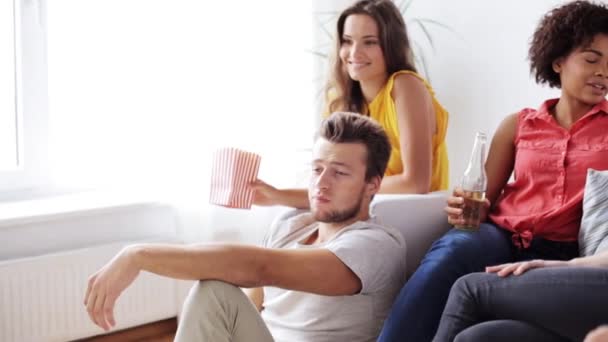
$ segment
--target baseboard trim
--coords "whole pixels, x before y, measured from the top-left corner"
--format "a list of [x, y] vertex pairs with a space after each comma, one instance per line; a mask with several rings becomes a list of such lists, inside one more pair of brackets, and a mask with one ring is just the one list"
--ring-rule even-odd
[[123, 342], [132, 341], [139, 341], [143, 340], [148, 341], [165, 337], [166, 336], [170, 338], [166, 341], [172, 341], [177, 328], [177, 319], [175, 318], [168, 319], [143, 325], [116, 332], [110, 334], [100, 335], [85, 339], [76, 340], [80, 342], [115, 342], [119, 341]]

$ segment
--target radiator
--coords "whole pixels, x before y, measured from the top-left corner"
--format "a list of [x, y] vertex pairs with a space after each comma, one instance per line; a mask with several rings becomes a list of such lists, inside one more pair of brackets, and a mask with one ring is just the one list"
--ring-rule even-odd
[[[114, 244], [31, 258], [0, 262], [0, 338], [1, 342], [52, 341], [66, 341], [103, 333], [102, 329], [96, 326], [89, 320], [83, 301], [88, 277], [120, 250], [125, 244]], [[183, 300], [180, 290], [180, 285], [177, 281], [142, 272], [133, 284], [119, 298], [116, 304], [115, 315], [117, 325], [113, 330], [118, 330], [176, 316]]]

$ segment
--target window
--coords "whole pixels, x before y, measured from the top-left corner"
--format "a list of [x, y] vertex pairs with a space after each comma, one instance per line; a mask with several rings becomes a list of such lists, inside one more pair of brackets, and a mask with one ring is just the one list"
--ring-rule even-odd
[[15, 49], [14, 10], [12, 1], [0, 1], [0, 46], [5, 53], [0, 54], [0, 88], [0, 170], [10, 170], [15, 169], [18, 165], [17, 120], [17, 111], [15, 99], [16, 77], [15, 70]]
[[[254, 1], [128, 0], [64, 0], [48, 2], [48, 57], [52, 163], [56, 181], [75, 187], [119, 187], [130, 186], [186, 188], [203, 193], [209, 177], [211, 150], [221, 146], [234, 146], [261, 153], [263, 158], [260, 172], [282, 170], [280, 175], [266, 174], [265, 179], [274, 184], [285, 174], [291, 174], [289, 158], [308, 147], [312, 140], [314, 119], [317, 114], [313, 112], [312, 67], [312, 26], [310, 1]], [[280, 167], [270, 166], [275, 161]]]
[[46, 59], [46, 0], [0, 1], [0, 42], [3, 54], [10, 57], [0, 59], [1, 78], [0, 95], [1, 138], [0, 142], [2, 154], [0, 172], [0, 201], [7, 193], [24, 192], [47, 187], [49, 183], [48, 151], [47, 150], [49, 129], [48, 120], [48, 101]]
[[[249, 149], [267, 156], [261, 170], [282, 170], [273, 172], [289, 174], [290, 157], [310, 147], [316, 115], [313, 108], [311, 36], [312, 26], [310, 2], [287, 2], [278, 0], [222, 2], [175, 0], [148, 1], [144, 0], [14, 0], [14, 11], [1, 11], [0, 25], [14, 20], [15, 53], [13, 111], [17, 113], [17, 120], [12, 116], [15, 137], [9, 140], [20, 143], [7, 158], [19, 161], [13, 170], [0, 170], [0, 194], [20, 189], [37, 189], [51, 185], [73, 188], [140, 184], [199, 189], [207, 183], [210, 153], [215, 147], [227, 145]], [[275, 175], [266, 178], [274, 183]], [[273, 162], [283, 167], [274, 169]]]

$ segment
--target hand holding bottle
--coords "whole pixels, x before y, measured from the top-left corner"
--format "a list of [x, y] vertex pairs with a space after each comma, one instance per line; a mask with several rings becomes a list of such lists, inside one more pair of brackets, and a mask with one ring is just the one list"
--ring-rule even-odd
[[[457, 187], [453, 190], [453, 194], [447, 198], [447, 205], [444, 210], [447, 214], [449, 223], [457, 227], [463, 227], [472, 226], [472, 223], [470, 217], [476, 215], [472, 215], [469, 208], [465, 219], [464, 212], [465, 202], [468, 202], [468, 199], [465, 199], [465, 193], [461, 187]], [[479, 222], [484, 222], [487, 216], [491, 203], [486, 197], [480, 203], [477, 217]]]
[[469, 230], [476, 230], [486, 217], [487, 210], [486, 203], [490, 203], [486, 199], [487, 177], [485, 169], [486, 146], [487, 140], [486, 135], [479, 131], [476, 135], [474, 144], [469, 163], [461, 181], [461, 186], [459, 195], [461, 203], [461, 207], [460, 222], [453, 224], [458, 228]]

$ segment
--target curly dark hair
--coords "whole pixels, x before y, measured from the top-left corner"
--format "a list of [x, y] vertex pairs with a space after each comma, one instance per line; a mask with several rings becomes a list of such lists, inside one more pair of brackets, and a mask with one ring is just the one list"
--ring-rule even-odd
[[542, 18], [532, 38], [529, 50], [530, 71], [535, 77], [536, 82], [540, 84], [547, 84], [551, 87], [561, 88], [560, 75], [553, 70], [553, 62], [568, 55], [577, 48], [587, 46], [597, 34], [608, 34], [608, 6], [604, 3], [597, 3], [579, 0], [571, 2], [550, 11]]

